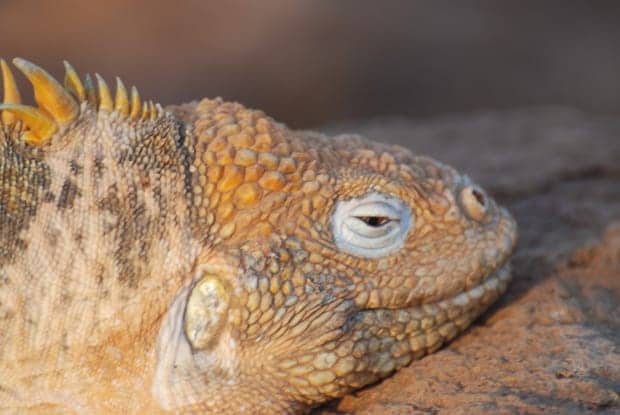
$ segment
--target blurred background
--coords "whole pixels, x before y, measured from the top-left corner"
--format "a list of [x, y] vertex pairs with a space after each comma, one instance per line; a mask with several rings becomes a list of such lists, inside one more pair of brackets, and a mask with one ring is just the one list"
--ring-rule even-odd
[[260, 109], [295, 128], [309, 128], [347, 120], [386, 116], [426, 117], [449, 113], [545, 105], [567, 105], [598, 114], [617, 114], [620, 104], [620, 1], [441, 1], [325, 1], [264, 0], [256, 1], [178, 1], [166, 0], [132, 1], [117, 0], [95, 1], [60, 0], [52, 1], [0, 0], [0, 55], [6, 58], [20, 56], [34, 61], [61, 78], [63, 58], [68, 60], [81, 72], [100, 72], [112, 85], [116, 74], [139, 87], [142, 95], [168, 105], [205, 97], [221, 96]]

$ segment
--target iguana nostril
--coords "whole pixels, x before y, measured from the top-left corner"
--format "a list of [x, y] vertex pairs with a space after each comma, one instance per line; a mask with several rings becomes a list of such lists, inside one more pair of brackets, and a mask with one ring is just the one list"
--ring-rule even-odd
[[487, 211], [487, 205], [485, 193], [480, 188], [473, 186], [467, 186], [460, 191], [460, 198], [461, 204], [466, 214], [473, 220], [480, 221], [484, 218]]
[[485, 200], [484, 196], [481, 191], [480, 191], [477, 189], [472, 189], [472, 194], [480, 205], [484, 207], [485, 207]]

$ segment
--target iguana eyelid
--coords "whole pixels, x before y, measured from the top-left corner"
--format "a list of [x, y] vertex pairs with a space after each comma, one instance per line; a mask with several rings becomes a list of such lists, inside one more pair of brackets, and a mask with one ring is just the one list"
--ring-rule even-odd
[[[413, 222], [411, 210], [402, 200], [386, 195], [378, 193], [371, 193], [359, 198], [351, 199], [337, 202], [332, 218], [332, 228], [335, 242], [338, 248], [352, 255], [370, 258], [377, 258], [389, 255], [401, 248]], [[384, 217], [390, 220], [380, 226], [372, 226], [359, 219], [361, 217]]]

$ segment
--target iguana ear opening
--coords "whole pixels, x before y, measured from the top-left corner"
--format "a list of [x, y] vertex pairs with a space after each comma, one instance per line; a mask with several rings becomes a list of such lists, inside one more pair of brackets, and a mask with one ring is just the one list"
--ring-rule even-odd
[[233, 270], [226, 265], [220, 266], [215, 265], [206, 270], [201, 268], [196, 273], [192, 283], [182, 287], [176, 295], [163, 318], [157, 340], [156, 355], [156, 367], [151, 390], [154, 397], [163, 408], [172, 410], [184, 405], [196, 404], [201, 401], [202, 397], [208, 395], [212, 383], [227, 382], [236, 376], [238, 361], [235, 350], [235, 344], [227, 327], [230, 318], [230, 304], [232, 297], [227, 278]]
[[190, 343], [194, 349], [206, 349], [213, 345], [227, 320], [229, 304], [229, 295], [225, 287], [217, 276], [212, 274], [205, 274], [195, 285], [189, 294], [184, 316], [184, 332]]

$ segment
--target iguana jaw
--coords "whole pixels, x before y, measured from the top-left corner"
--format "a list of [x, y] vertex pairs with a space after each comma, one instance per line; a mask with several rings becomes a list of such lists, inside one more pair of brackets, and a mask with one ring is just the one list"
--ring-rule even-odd
[[[367, 308], [360, 311], [360, 313], [374, 313], [377, 318], [384, 319], [391, 324], [395, 324], [400, 328], [392, 331], [399, 332], [399, 337], [403, 335], [411, 336], [434, 329], [438, 329], [442, 332], [443, 340], [448, 340], [467, 327], [472, 320], [481, 313], [505, 292], [511, 279], [511, 267], [509, 263], [505, 263], [475, 286], [465, 291], [439, 301], [410, 306], [383, 308]], [[436, 345], [432, 343], [429, 347]], [[429, 353], [435, 350], [428, 350]]]
[[485, 311], [506, 289], [511, 278], [510, 265], [506, 263], [474, 287], [457, 295], [436, 302], [395, 309], [380, 308], [363, 310], [354, 312], [349, 316], [350, 328], [342, 343], [350, 345], [348, 350], [357, 362], [345, 377], [348, 388], [354, 389], [385, 377], [394, 371], [409, 364], [413, 360], [418, 359], [435, 351], [467, 328], [473, 320]]

